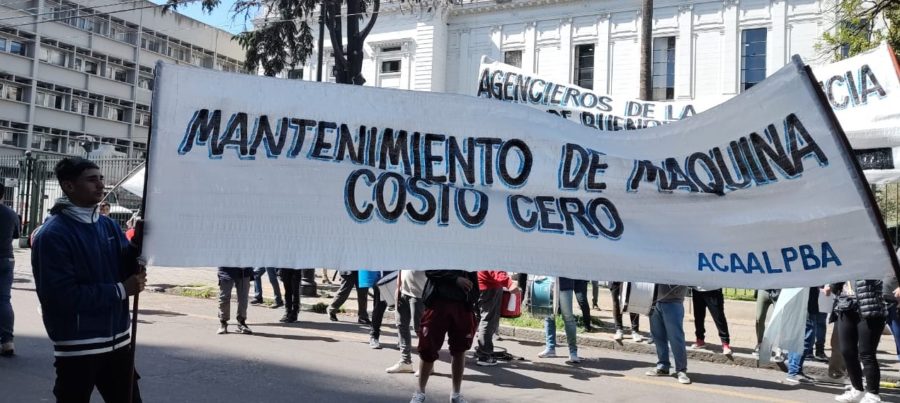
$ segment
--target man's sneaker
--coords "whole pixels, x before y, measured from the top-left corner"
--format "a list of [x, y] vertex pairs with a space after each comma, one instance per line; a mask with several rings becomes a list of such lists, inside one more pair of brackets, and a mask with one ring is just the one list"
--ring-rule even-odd
[[11, 340], [10, 342], [2, 343], [2, 345], [0, 345], [0, 356], [6, 357], [10, 357], [14, 355], [14, 344]]
[[734, 355], [733, 354], [733, 352], [729, 344], [730, 343], [723, 343], [722, 346], [722, 351], [723, 355], [730, 356]]
[[823, 352], [816, 352], [814, 356], [815, 360], [821, 362], [827, 362], [829, 361], [829, 357]]
[[491, 356], [487, 356], [489, 357], [478, 357], [476, 361], [476, 365], [481, 366], [489, 367], [491, 366], [495, 366], [498, 364], [496, 359]]
[[580, 357], [576, 355], [578, 354], [570, 354], [569, 359], [565, 361], [568, 364], [578, 364], [582, 362], [584, 360]]
[[408, 363], [400, 361], [394, 365], [386, 369], [385, 371], [390, 374], [401, 373], [415, 373], [412, 363]]
[[647, 376], [668, 376], [670, 373], [668, 369], [659, 368], [655, 368], [645, 372], [646, 377]]
[[250, 302], [251, 305], [260, 305], [264, 303], [263, 299], [252, 299]]
[[546, 349], [537, 355], [540, 358], [554, 358], [558, 357], [555, 352], [555, 349]]
[[375, 349], [380, 349], [382, 348], [379, 340], [373, 337], [370, 337], [369, 344], [370, 348]]
[[227, 322], [223, 322], [225, 321], [221, 322], [220, 321], [220, 325], [218, 329], [217, 334], [227, 334], [228, 332], [228, 328], [227, 330], [228, 325]]
[[426, 401], [426, 397], [425, 393], [418, 391], [416, 391], [410, 401], [410, 403], [423, 403]]
[[691, 384], [691, 381], [686, 372], [682, 371], [678, 372], [677, 372], [676, 376], [679, 383], [682, 384]]
[[337, 322], [338, 320], [337, 314], [335, 309], [330, 307], [327, 309], [327, 313], [328, 315], [330, 320], [334, 322]]
[[371, 325], [371, 321], [367, 318], [358, 318], [357, 323], [363, 325]]
[[706, 345], [705, 341], [701, 339], [697, 339], [694, 344], [689, 348], [692, 350], [705, 349]]
[[282, 323], [286, 323], [288, 322], [291, 314], [286, 312], [278, 321]]
[[796, 375], [788, 375], [785, 379], [784, 383], [791, 385], [807, 384], [811, 383], [811, 379], [803, 374], [798, 374]]
[[644, 339], [642, 335], [638, 332], [636, 331], [632, 331], [631, 333], [631, 337], [634, 342], [639, 343], [643, 341]]
[[835, 400], [842, 403], [860, 403], [865, 396], [865, 392], [861, 391], [852, 388], [841, 395], [835, 397]]
[[860, 400], [860, 403], [876, 403], [883, 402], [878, 394], [869, 393], [866, 393], [862, 400]]
[[461, 394], [457, 393], [452, 393], [450, 399], [450, 403], [467, 403], [467, 401]]
[[240, 334], [252, 335], [253, 333], [249, 327], [244, 323], [239, 323], [237, 327], [237, 328], [236, 332]]
[[277, 301], [269, 308], [273, 309], [277, 309], [280, 308], [284, 306], [284, 303], [281, 301]]
[[624, 337], [624, 334], [622, 330], [621, 329], [617, 329], [614, 334], [613, 339], [616, 341], [622, 341]]

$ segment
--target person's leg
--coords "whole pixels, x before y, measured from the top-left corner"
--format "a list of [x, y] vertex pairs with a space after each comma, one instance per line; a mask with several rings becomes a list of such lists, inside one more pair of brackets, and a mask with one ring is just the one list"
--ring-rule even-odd
[[262, 276], [265, 272], [265, 268], [259, 267], [261, 268], [253, 268], [253, 278], [254, 288], [253, 303], [260, 303], [263, 301], [262, 288]]
[[[640, 326], [640, 315], [636, 313], [631, 313], [629, 314], [631, 325], [631, 330], [634, 334], [635, 333], [639, 332]], [[621, 314], [620, 316], [620, 323], [621, 321]]]
[[418, 341], [418, 345], [417, 350], [420, 357], [420, 361], [419, 380], [418, 384], [420, 393], [424, 393], [427, 385], [428, 380], [433, 370], [434, 363], [439, 357], [439, 353], [447, 334], [447, 328], [449, 320], [445, 312], [446, 308], [446, 303], [442, 301], [436, 301], [431, 307], [424, 310], [421, 319], [421, 326], [416, 329]]
[[815, 315], [809, 314], [807, 318], [806, 323], [804, 337], [804, 350], [803, 352], [804, 356], [809, 356], [813, 354], [813, 348], [815, 343], [816, 331], [816, 322]]
[[56, 357], [54, 364], [56, 372], [56, 378], [53, 391], [58, 403], [89, 403], [92, 395], [96, 380], [97, 368], [95, 356], [81, 356], [77, 357]]
[[696, 340], [699, 348], [705, 340], [705, 320], [707, 307], [705, 295], [705, 292], [696, 290], [692, 290], [692, 303], [694, 319]]
[[756, 305], [756, 325], [757, 349], [763, 340], [769, 306], [771, 305], [771, 299], [768, 292], [764, 290], [758, 290]]
[[687, 372], [687, 357], [683, 325], [684, 317], [684, 307], [682, 303], [678, 302], [658, 304], [657, 305], [662, 307], [662, 311], [664, 324], [668, 343], [670, 346], [674, 360], [676, 372]]
[[299, 314], [301, 303], [302, 294], [301, 293], [301, 284], [303, 277], [301, 270], [293, 270], [293, 275], [291, 284], [291, 288], [293, 293], [293, 298], [291, 308], [292, 314], [290, 320], [292, 321], [296, 321]]
[[651, 337], [653, 338], [657, 354], [657, 368], [665, 371], [669, 371], [671, 364], [669, 357], [669, 349], [667, 331], [662, 313], [660, 309], [660, 304], [657, 304], [652, 310], [650, 316]]
[[420, 328], [421, 324], [421, 319], [425, 308], [424, 304], [421, 299], [417, 298], [411, 297], [410, 302], [413, 324], [413, 328], [415, 332]]
[[722, 289], [707, 292], [704, 298], [705, 298], [706, 305], [709, 310], [710, 314], [713, 319], [717, 329], [720, 340], [724, 344], [730, 344], [730, 335], [724, 307], [724, 297]]
[[818, 357], [823, 357], [824, 355], [827, 331], [827, 313], [818, 313], [814, 315], [815, 317], [815, 333], [814, 354]]
[[334, 299], [330, 305], [330, 309], [335, 310], [339, 309], [349, 297], [350, 293], [356, 286], [356, 281], [355, 272], [350, 272], [353, 274], [341, 274], [341, 282], [340, 287], [336, 294]]
[[[358, 319], [364, 321], [369, 321], [369, 316], [367, 308], [368, 306], [368, 287], [357, 287], [357, 295], [358, 315]], [[377, 301], [373, 302], [377, 305]], [[375, 308], [373, 305], [373, 311]]]
[[463, 303], [455, 302], [447, 305], [447, 317], [449, 324], [447, 335], [449, 351], [451, 355], [451, 363], [452, 393], [456, 394], [460, 392], [461, 385], [465, 363], [465, 354], [472, 346], [475, 327], [475, 314]]
[[900, 318], [898, 318], [898, 310], [896, 304], [891, 304], [888, 310], [887, 323], [891, 331], [895, 344], [896, 351], [898, 360], [900, 360]]
[[567, 338], [567, 343], [570, 357], [577, 357], [577, 335], [576, 337], [577, 325], [573, 310], [574, 290], [567, 290], [565, 291], [560, 291], [559, 301], [560, 309], [562, 313], [565, 333]]
[[854, 389], [861, 391], [864, 389], [862, 378], [862, 371], [859, 359], [859, 338], [858, 327], [860, 320], [858, 313], [850, 312], [840, 314], [837, 327], [838, 327], [841, 353], [845, 363], [847, 375]]
[[859, 358], [862, 364], [865, 378], [865, 391], [874, 394], [879, 394], [881, 377], [880, 376], [880, 368], [877, 360], [876, 353], [885, 323], [883, 318], [871, 318], [869, 319], [860, 320], [857, 328], [859, 336]]
[[556, 326], [555, 315], [551, 315], [544, 319], [545, 341], [545, 352], [555, 352], [556, 345]]
[[387, 302], [382, 300], [380, 296], [380, 291], [377, 286], [372, 288], [374, 292], [373, 300], [375, 305], [374, 304], [370, 330], [370, 336], [377, 340], [380, 338], [380, 328], [382, 324], [384, 314], [387, 308]]
[[806, 322], [804, 340], [804, 351], [790, 351], [787, 356], [788, 376], [791, 377], [803, 374], [803, 367], [807, 353], [811, 353], [812, 347], [815, 337], [815, 319], [808, 317]]
[[275, 304], [280, 305], [284, 303], [280, 286], [277, 277], [276, 272], [276, 268], [272, 267], [267, 267], [266, 271], [275, 296]]
[[410, 349], [411, 339], [410, 324], [412, 317], [411, 297], [407, 295], [401, 295], [397, 301], [395, 315], [399, 338], [398, 342], [398, 346], [401, 352], [401, 361], [405, 363], [411, 363], [411, 353]]
[[96, 384], [98, 391], [103, 398], [105, 402], [128, 402], [129, 384], [132, 383], [132, 403], [142, 403], [138, 383], [140, 378], [135, 369], [133, 380], [129, 372], [132, 371], [130, 348], [122, 348], [110, 353], [103, 354], [103, 360], [100, 364]]
[[588, 331], [592, 330], [591, 317], [591, 308], [588, 303], [587, 292], [587, 282], [582, 282], [583, 286], [579, 287], [575, 291], [574, 297], [577, 302], [579, 306], [582, 316], [582, 326]]
[[622, 286], [622, 282], [610, 282], [610, 291], [612, 299], [613, 315], [616, 330], [619, 331], [623, 330], [622, 315], [620, 300], [620, 291]]
[[841, 351], [840, 334], [837, 320], [832, 324], [832, 332], [830, 340], [830, 348], [832, 353], [828, 361], [828, 368], [829, 376], [833, 378], [842, 378], [846, 370], [846, 368]]
[[0, 259], [0, 343], [8, 343], [13, 342], [14, 336], [14, 311], [11, 302], [11, 290], [13, 281], [14, 259]]
[[235, 282], [230, 278], [224, 279], [219, 277], [219, 306], [218, 315], [220, 322], [226, 322], [230, 320], [230, 303], [232, 291]]
[[243, 277], [235, 280], [235, 284], [238, 303], [238, 309], [236, 318], [239, 323], [244, 323], [247, 318], [247, 313], [249, 298], [250, 281], [249, 277]]
[[479, 298], [479, 303], [481, 315], [481, 319], [478, 325], [476, 353], [477, 358], [490, 358], [493, 354], [493, 335], [496, 333], [499, 326], [501, 304], [503, 292], [501, 288], [495, 288], [481, 291]]
[[293, 277], [296, 270], [290, 269], [280, 269], [279, 271], [284, 287], [284, 293], [285, 313], [281, 320], [283, 322], [287, 322], [290, 318], [293, 312], [293, 303], [296, 296], [296, 290], [293, 289]]
[[599, 288], [599, 282], [597, 281], [591, 281], [592, 301], [592, 307], [599, 310], [600, 308], [598, 304]]

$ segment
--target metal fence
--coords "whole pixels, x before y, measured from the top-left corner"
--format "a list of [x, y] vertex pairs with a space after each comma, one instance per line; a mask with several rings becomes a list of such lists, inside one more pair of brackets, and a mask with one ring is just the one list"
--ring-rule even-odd
[[[55, 177], [53, 169], [62, 156], [52, 155], [34, 155], [30, 156], [0, 156], [0, 179], [5, 187], [3, 194], [3, 203], [10, 207], [20, 216], [22, 234], [29, 234], [44, 221], [57, 198], [61, 197], [63, 193]], [[100, 168], [109, 189], [126, 177], [138, 166], [143, 163], [143, 159], [135, 158], [116, 158], [112, 159], [92, 159]], [[130, 217], [130, 211], [136, 210], [140, 205], [140, 199], [135, 196], [129, 196], [124, 191], [116, 192], [108, 198], [111, 204], [116, 204], [118, 213], [112, 216], [122, 223]]]

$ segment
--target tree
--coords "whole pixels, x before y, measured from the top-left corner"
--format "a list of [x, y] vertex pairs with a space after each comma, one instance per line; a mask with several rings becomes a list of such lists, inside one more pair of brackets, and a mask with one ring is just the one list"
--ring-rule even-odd
[[[231, 9], [233, 18], [243, 17], [245, 21], [253, 19], [256, 30], [240, 33], [234, 37], [246, 51], [244, 66], [249, 71], [255, 71], [261, 68], [266, 76], [273, 76], [288, 67], [293, 68], [305, 62], [311, 54], [314, 47], [311, 24], [319, 23], [313, 20], [317, 12], [321, 11], [328, 31], [334, 55], [335, 65], [334, 73], [336, 82], [361, 85], [366, 82], [361, 73], [364, 55], [363, 46], [379, 15], [382, 0], [237, 0]], [[387, 3], [397, 3], [403, 12], [420, 13], [431, 13], [442, 7], [460, 3], [464, 0], [383, 0]], [[210, 12], [221, 4], [221, 0], [201, 0], [203, 9]], [[167, 0], [166, 9], [175, 9], [185, 0]]]
[[825, 32], [822, 37], [822, 43], [818, 49], [824, 53], [834, 55], [837, 60], [855, 55], [873, 48], [886, 41], [891, 45], [897, 55], [900, 56], [900, 0], [838, 0], [835, 5], [834, 13], [836, 20], [833, 32]]

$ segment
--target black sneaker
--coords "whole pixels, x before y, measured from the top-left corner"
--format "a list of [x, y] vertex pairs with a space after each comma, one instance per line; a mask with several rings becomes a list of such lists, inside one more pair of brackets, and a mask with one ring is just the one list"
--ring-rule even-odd
[[263, 304], [263, 300], [261, 299], [254, 299], [250, 301], [251, 306], [252, 305], [259, 305]]
[[358, 320], [358, 324], [365, 325], [371, 325], [371, 321], [367, 318], [359, 318]]
[[327, 313], [331, 321], [335, 322], [339, 321], [338, 317], [337, 316], [336, 310], [332, 308], [328, 308]]
[[829, 361], [829, 357], [823, 352], [816, 352], [814, 358], [815, 356], [815, 360], [822, 362], [827, 362]]
[[288, 322], [290, 317], [289, 313], [285, 313], [278, 321], [282, 323], [286, 323]]
[[237, 327], [236, 332], [240, 334], [252, 335], [253, 333], [249, 327], [245, 324], [243, 323], [239, 323]]
[[276, 301], [270, 308], [272, 309], [276, 309], [280, 308], [284, 306], [284, 303], [280, 301]]

